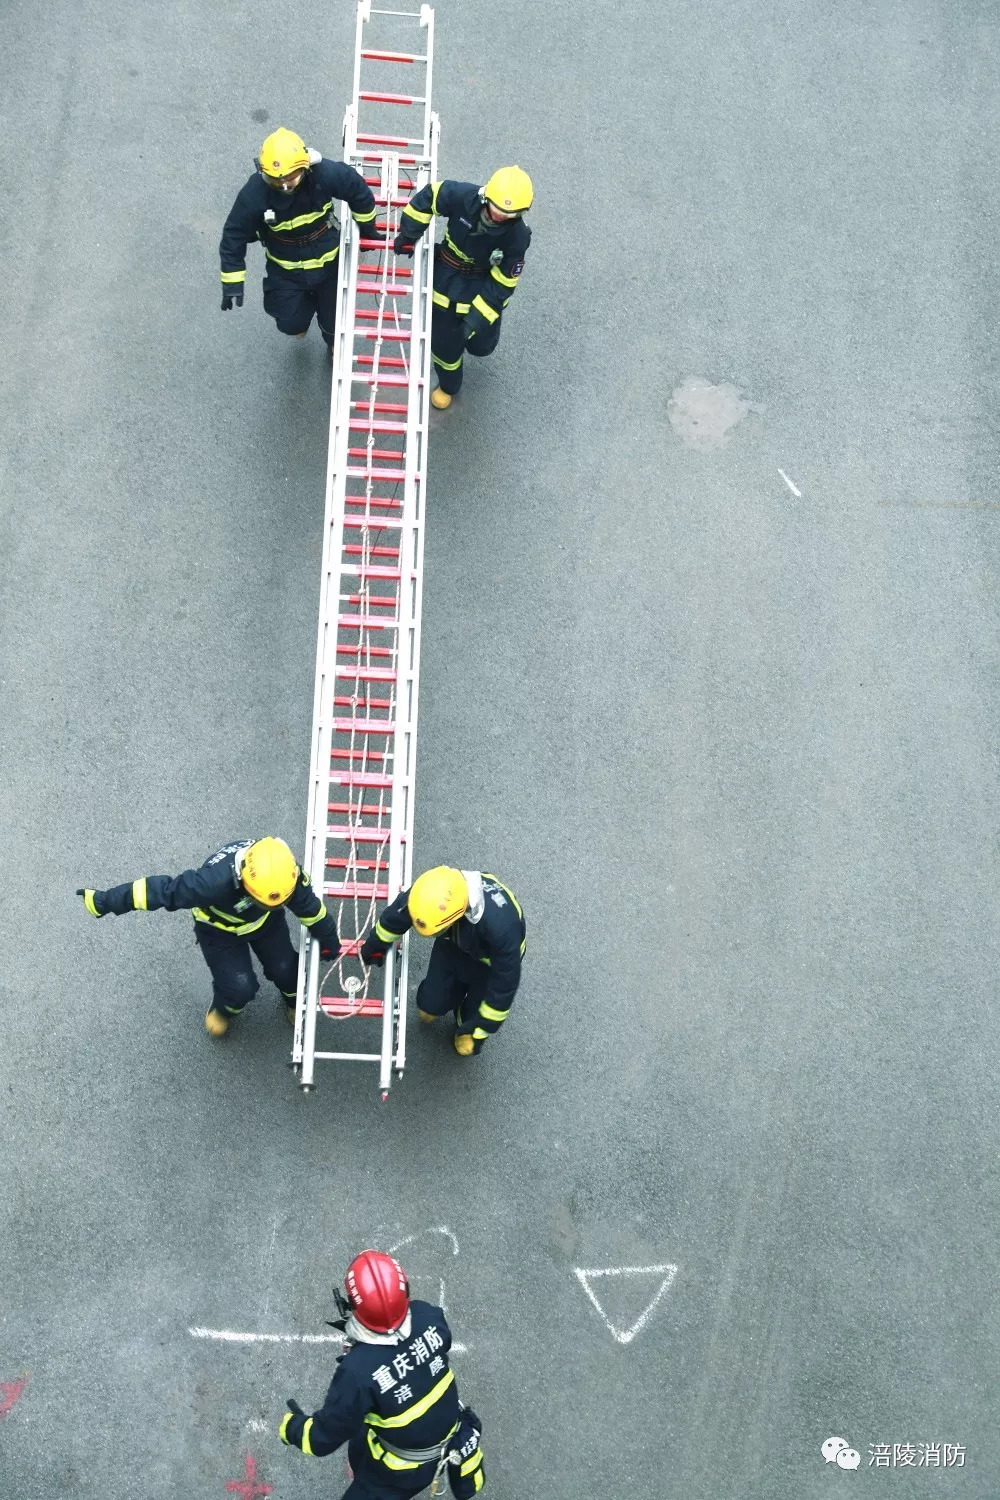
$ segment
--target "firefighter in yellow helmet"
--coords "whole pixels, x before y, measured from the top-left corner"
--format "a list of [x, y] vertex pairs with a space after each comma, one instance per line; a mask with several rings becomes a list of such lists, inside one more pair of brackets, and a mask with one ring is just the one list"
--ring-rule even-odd
[[455, 1016], [454, 1048], [462, 1057], [478, 1053], [489, 1036], [497, 1032], [509, 1013], [520, 981], [526, 931], [522, 907], [511, 890], [491, 874], [440, 866], [424, 872], [381, 913], [374, 929], [359, 950], [365, 963], [382, 965], [388, 948], [412, 926], [422, 936], [435, 938], [427, 973], [416, 992], [420, 1019], [428, 1023], [451, 1011]]
[[340, 948], [336, 923], [283, 839], [268, 836], [255, 840], [241, 840], [225, 845], [198, 867], [174, 876], [148, 876], [105, 890], [78, 888], [88, 912], [97, 917], [134, 911], [190, 909], [194, 916], [196, 940], [213, 977], [213, 1000], [205, 1018], [206, 1029], [215, 1037], [225, 1034], [232, 1018], [244, 1010], [260, 987], [251, 963], [251, 950], [257, 957], [266, 976], [280, 991], [290, 1020], [294, 1019], [298, 961], [282, 910], [286, 906], [320, 943], [323, 959], [336, 959]]
[[482, 188], [470, 183], [446, 180], [426, 185], [415, 194], [403, 210], [393, 248], [396, 254], [413, 254], [413, 246], [437, 215], [448, 219], [443, 241], [435, 246], [432, 334], [432, 355], [439, 382], [430, 399], [437, 408], [446, 409], [461, 387], [465, 352], [482, 357], [494, 352], [500, 338], [502, 314], [519, 281], [532, 233], [522, 218], [534, 200], [530, 176], [517, 165], [497, 169]]
[[336, 308], [340, 235], [334, 200], [346, 201], [361, 232], [367, 237], [375, 235], [376, 207], [374, 197], [363, 177], [346, 163], [325, 159], [292, 131], [281, 126], [266, 138], [255, 161], [256, 171], [239, 192], [224, 226], [220, 246], [223, 311], [243, 305], [247, 244], [260, 239], [265, 253], [264, 308], [282, 333], [304, 338], [315, 313], [324, 340], [332, 349]]

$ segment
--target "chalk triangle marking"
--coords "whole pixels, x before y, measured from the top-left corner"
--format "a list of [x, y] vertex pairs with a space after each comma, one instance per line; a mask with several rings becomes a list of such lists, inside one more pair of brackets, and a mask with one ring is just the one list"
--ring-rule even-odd
[[[592, 1269], [574, 1268], [574, 1272], [588, 1298], [615, 1340], [622, 1344], [629, 1344], [645, 1325], [675, 1278], [678, 1266], [671, 1264], [649, 1266], [600, 1268]], [[657, 1276], [661, 1278], [657, 1289], [641, 1314], [630, 1327], [622, 1329], [614, 1324], [602, 1306], [590, 1282], [603, 1278], [630, 1278], [639, 1276]]]

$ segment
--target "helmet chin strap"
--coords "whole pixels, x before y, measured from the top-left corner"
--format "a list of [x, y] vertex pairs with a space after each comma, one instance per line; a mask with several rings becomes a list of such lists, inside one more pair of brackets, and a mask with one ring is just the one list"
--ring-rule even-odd
[[480, 224], [483, 232], [493, 235], [501, 235], [508, 226], [508, 221], [495, 221], [489, 214], [485, 200], [480, 215]]

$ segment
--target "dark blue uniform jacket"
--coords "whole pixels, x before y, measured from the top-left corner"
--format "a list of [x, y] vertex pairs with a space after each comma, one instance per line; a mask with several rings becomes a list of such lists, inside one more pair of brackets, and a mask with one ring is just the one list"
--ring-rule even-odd
[[[489, 979], [479, 1012], [479, 1024], [487, 1032], [496, 1032], [508, 1014], [520, 981], [522, 960], [526, 946], [526, 928], [522, 908], [512, 891], [491, 874], [482, 873], [484, 908], [479, 921], [474, 923], [465, 915], [444, 931], [436, 940], [447, 943], [470, 958], [489, 966]], [[401, 892], [381, 913], [375, 928], [377, 938], [389, 944], [413, 926], [408, 907], [409, 887]]]
[[517, 287], [532, 234], [523, 218], [496, 225], [484, 219], [484, 204], [477, 185], [470, 183], [446, 180], [426, 185], [413, 196], [401, 214], [400, 233], [414, 243], [437, 215], [447, 218], [446, 232], [435, 261], [434, 305], [454, 308], [455, 313], [469, 318], [470, 326], [494, 324]]
[[256, 172], [239, 192], [224, 226], [220, 247], [222, 282], [229, 284], [245, 281], [247, 244], [260, 239], [271, 270], [274, 266], [291, 273], [320, 270], [333, 262], [339, 252], [340, 232], [333, 205], [336, 198], [347, 202], [358, 225], [367, 231], [373, 227], [377, 213], [373, 193], [359, 173], [345, 163], [323, 159], [307, 169], [297, 190], [289, 195], [269, 186]]
[[285, 1442], [319, 1458], [328, 1455], [346, 1441], [363, 1435], [369, 1456], [385, 1471], [409, 1478], [423, 1465], [395, 1456], [387, 1446], [418, 1452], [444, 1444], [459, 1433], [462, 1408], [447, 1357], [453, 1339], [441, 1308], [416, 1299], [410, 1303], [411, 1326], [409, 1334], [394, 1344], [354, 1343], [341, 1358], [321, 1408], [308, 1417], [305, 1413], [287, 1413], [279, 1433]]

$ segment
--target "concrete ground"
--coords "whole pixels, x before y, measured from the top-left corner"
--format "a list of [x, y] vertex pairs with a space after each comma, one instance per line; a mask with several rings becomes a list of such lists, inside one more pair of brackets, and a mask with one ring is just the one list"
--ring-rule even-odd
[[[202, 1030], [207, 978], [184, 916], [91, 921], [73, 889], [185, 868], [230, 837], [273, 831], [300, 845], [304, 826], [329, 378], [320, 339], [284, 342], [260, 311], [258, 250], [243, 311], [220, 316], [216, 246], [222, 221], [265, 131], [284, 122], [337, 156], [353, 46], [353, 5], [306, 5], [293, 16], [229, 0], [148, 7], [108, 0], [12, 0], [5, 13], [0, 641], [0, 765], [4, 1148], [0, 1162], [0, 1488], [14, 1500], [246, 1494], [296, 1500], [342, 1492], [342, 1459], [315, 1465], [276, 1441], [285, 1396], [318, 1403], [333, 1367], [329, 1344], [223, 1341], [201, 1332], [324, 1333], [332, 1282], [363, 1243], [397, 1246], [422, 1295], [445, 1293], [461, 1391], [485, 1419], [490, 1495], [698, 1500], [1000, 1495], [997, 1366], [997, 575], [997, 11], [979, 0], [512, 2], [443, 0], [436, 12], [442, 174], [477, 180], [511, 160], [535, 176], [534, 243], [499, 348], [432, 432], [416, 861], [494, 869], [518, 891], [529, 919], [529, 963], [511, 1022], [474, 1065], [459, 1063], [441, 1031], [413, 1033], [408, 1073], [383, 1107], [368, 1071], [330, 1068], [305, 1100], [287, 1068], [289, 1034], [269, 990], [222, 1046]], [[819, 1451], [836, 1434], [860, 1455], [854, 1474]]]

